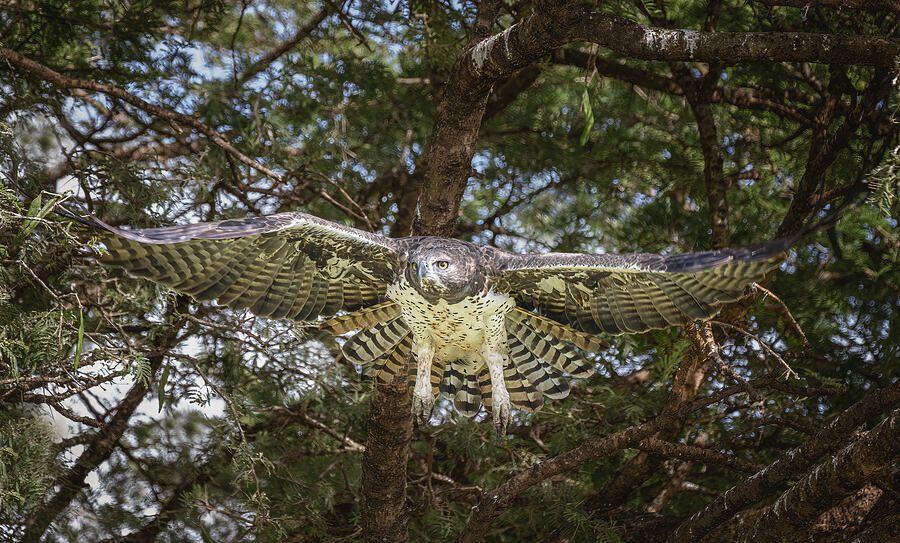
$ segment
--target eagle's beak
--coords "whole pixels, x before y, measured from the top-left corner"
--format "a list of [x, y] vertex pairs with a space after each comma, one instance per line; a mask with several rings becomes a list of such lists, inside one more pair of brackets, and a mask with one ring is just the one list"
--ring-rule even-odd
[[420, 282], [425, 278], [427, 272], [426, 263], [424, 262], [419, 262], [417, 267], [417, 271]]

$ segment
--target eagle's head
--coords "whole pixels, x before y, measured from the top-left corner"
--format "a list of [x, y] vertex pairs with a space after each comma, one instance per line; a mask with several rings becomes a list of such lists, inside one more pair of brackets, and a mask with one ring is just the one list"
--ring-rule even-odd
[[442, 299], [451, 304], [457, 303], [482, 291], [485, 285], [481, 253], [475, 245], [463, 241], [446, 238], [423, 238], [415, 244], [409, 250], [405, 272], [406, 279], [425, 299], [432, 303]]

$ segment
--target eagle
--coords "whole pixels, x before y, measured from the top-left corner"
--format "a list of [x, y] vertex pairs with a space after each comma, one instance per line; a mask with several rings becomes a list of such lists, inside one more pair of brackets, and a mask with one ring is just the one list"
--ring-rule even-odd
[[519, 254], [452, 238], [427, 236], [392, 238], [356, 229], [296, 211], [264, 216], [149, 229], [120, 229], [93, 218], [96, 225], [108, 231], [100, 260], [200, 300], [211, 300], [264, 317], [316, 323], [319, 328], [336, 336], [358, 331], [340, 346], [344, 357], [359, 365], [368, 365], [374, 378], [385, 382], [408, 379], [413, 387], [412, 413], [419, 426], [428, 423], [438, 395], [447, 397], [462, 416], [474, 417], [483, 405], [490, 413], [498, 435], [505, 434], [514, 407], [533, 412], [547, 399], [561, 399], [569, 394], [568, 378], [585, 379], [595, 371], [586, 353], [600, 352], [606, 344], [598, 336], [641, 332], [684, 325], [713, 316], [722, 304], [741, 298], [749, 287], [779, 266], [790, 242], [775, 241], [753, 247], [668, 255], [650, 254]]

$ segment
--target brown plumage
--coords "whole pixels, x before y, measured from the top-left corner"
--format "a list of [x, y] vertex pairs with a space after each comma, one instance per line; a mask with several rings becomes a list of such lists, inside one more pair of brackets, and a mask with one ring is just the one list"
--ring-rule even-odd
[[[747, 287], [778, 267], [790, 243], [781, 241], [755, 247], [667, 256], [648, 254], [515, 254], [448, 238], [422, 237], [393, 239], [350, 228], [301, 213], [286, 213], [269, 216], [146, 230], [122, 230], [95, 220], [96, 225], [107, 230], [105, 262], [187, 294], [267, 317], [320, 322], [321, 329], [339, 336], [354, 329], [361, 330], [342, 346], [348, 360], [370, 366], [374, 378], [387, 381], [410, 374], [414, 383], [414, 411], [420, 423], [426, 420], [438, 391], [448, 397], [463, 415], [474, 416], [483, 404], [491, 411], [499, 432], [505, 431], [512, 404], [523, 410], [539, 409], [545, 399], [564, 398], [570, 390], [565, 376], [588, 378], [594, 371], [593, 362], [583, 354], [602, 350], [606, 345], [596, 334], [636, 333], [673, 326], [711, 317], [721, 305], [743, 296]], [[414, 357], [418, 362], [411, 368], [406, 362]]]

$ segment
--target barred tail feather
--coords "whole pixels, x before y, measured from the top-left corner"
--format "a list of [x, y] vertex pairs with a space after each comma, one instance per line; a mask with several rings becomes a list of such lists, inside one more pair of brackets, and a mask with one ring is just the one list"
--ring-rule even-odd
[[399, 305], [392, 301], [387, 301], [356, 311], [342, 315], [323, 321], [319, 328], [334, 335], [341, 335], [353, 330], [369, 328], [380, 323], [385, 323], [396, 319], [400, 314], [400, 309]]
[[514, 335], [509, 335], [509, 353], [510, 361], [528, 381], [544, 396], [550, 399], [562, 399], [568, 396], [570, 389], [561, 372], [536, 356], [521, 343]]
[[411, 355], [412, 341], [411, 335], [408, 334], [398, 342], [395, 347], [391, 349], [372, 361], [372, 375], [374, 379], [387, 383], [392, 383], [399, 376], [409, 372], [411, 367], [414, 374], [415, 371], [415, 362], [410, 360]]
[[482, 403], [488, 412], [492, 412], [492, 385], [490, 377], [490, 373], [486, 365], [482, 365], [476, 374], [477, 381]]
[[462, 415], [466, 417], [471, 418], [478, 414], [482, 403], [482, 394], [476, 374], [472, 372], [465, 373], [465, 379], [454, 397], [454, 405], [457, 411]]
[[504, 369], [504, 379], [507, 390], [510, 396], [510, 401], [517, 407], [526, 411], [535, 411], [543, 405], [543, 395], [521, 372], [516, 366], [510, 365]]
[[526, 325], [538, 332], [551, 335], [559, 340], [571, 343], [587, 352], [600, 352], [607, 348], [608, 344], [595, 336], [562, 324], [543, 316], [537, 315], [517, 306], [507, 314], [507, 320]]
[[393, 350], [395, 346], [410, 338], [410, 332], [401, 319], [396, 318], [388, 322], [379, 323], [369, 328], [364, 329], [352, 337], [343, 345], [342, 352], [347, 359], [355, 363], [366, 364], [378, 359], [382, 358]]
[[[462, 359], [447, 363], [443, 368], [439, 388], [440, 393], [452, 400], [457, 412], [466, 417], [471, 418], [478, 414], [482, 403], [482, 395], [477, 377], [472, 367]], [[432, 383], [434, 378], [434, 370], [432, 376]]]
[[532, 328], [530, 321], [524, 320], [517, 321], [513, 319], [507, 319], [506, 324], [507, 332], [519, 342], [538, 359], [543, 361], [577, 378], [586, 378], [594, 373], [593, 365], [576, 350], [551, 333], [541, 333]]

